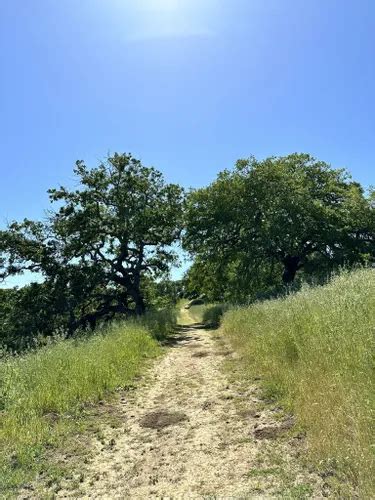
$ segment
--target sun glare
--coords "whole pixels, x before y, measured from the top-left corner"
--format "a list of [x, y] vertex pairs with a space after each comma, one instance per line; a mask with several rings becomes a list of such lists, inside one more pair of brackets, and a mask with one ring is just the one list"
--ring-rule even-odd
[[186, 2], [184, 2], [180, 0], [148, 0], [147, 4], [152, 10], [156, 9], [165, 10], [176, 10], [180, 7], [184, 7], [184, 3], [186, 6]]
[[213, 17], [207, 14], [209, 10], [207, 6], [213, 6], [210, 0], [203, 5], [201, 1], [195, 0], [139, 0], [132, 8], [135, 15], [134, 35], [132, 38], [139, 39], [160, 37], [192, 36], [196, 35], [209, 34], [210, 30], [208, 25]]

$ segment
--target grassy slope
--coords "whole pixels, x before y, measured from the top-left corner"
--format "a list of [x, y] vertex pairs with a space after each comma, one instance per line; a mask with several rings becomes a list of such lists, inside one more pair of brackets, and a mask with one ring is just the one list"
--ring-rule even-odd
[[312, 457], [323, 465], [345, 475], [359, 490], [362, 498], [373, 498], [375, 494], [375, 447], [374, 423], [375, 409], [374, 331], [375, 325], [375, 270], [363, 270], [339, 276], [326, 286], [306, 290], [284, 299], [265, 302], [227, 312], [223, 321], [223, 330], [238, 351], [242, 354], [248, 374], [262, 376], [269, 394], [282, 400], [286, 407], [293, 410], [300, 424], [307, 432], [307, 438]]
[[115, 389], [129, 385], [141, 369], [146, 359], [157, 355], [160, 351], [160, 346], [154, 337], [162, 338], [173, 325], [174, 319], [170, 314], [151, 314], [143, 322], [130, 322], [113, 325], [106, 331], [86, 339], [57, 342], [39, 350], [22, 356], [5, 360], [0, 363], [0, 491], [4, 493], [34, 477], [36, 473], [45, 469], [46, 465], [43, 461], [43, 454], [46, 447], [59, 447], [67, 435], [76, 430], [80, 415], [85, 405], [97, 402]]
[[197, 305], [191, 306], [188, 310], [188, 314], [193, 321], [197, 323], [203, 322], [202, 321], [204, 312], [207, 307], [207, 306], [203, 304], [201, 305]]
[[204, 304], [202, 305], [196, 305], [192, 306], [188, 309], [186, 314], [190, 315], [190, 317], [194, 322], [199, 323], [203, 323], [208, 326], [215, 327], [219, 326], [221, 318], [224, 313], [229, 307], [224, 304]]

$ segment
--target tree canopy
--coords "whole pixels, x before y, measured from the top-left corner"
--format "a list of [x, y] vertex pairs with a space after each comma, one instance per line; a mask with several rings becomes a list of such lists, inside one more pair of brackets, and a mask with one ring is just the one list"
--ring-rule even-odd
[[[212, 301], [221, 300], [240, 303], [273, 296], [286, 290], [301, 280], [323, 280], [337, 267], [369, 264], [375, 259], [375, 193], [367, 192], [342, 169], [338, 170], [306, 154], [294, 154], [283, 157], [271, 157], [260, 161], [253, 157], [238, 161], [232, 170], [223, 170], [208, 187], [189, 191], [187, 197], [180, 186], [166, 182], [160, 172], [144, 165], [130, 154], [115, 154], [91, 169], [82, 161], [77, 161], [74, 170], [78, 183], [74, 189], [62, 187], [48, 191], [53, 207], [42, 221], [25, 220], [12, 223], [0, 233], [0, 280], [28, 271], [42, 276], [43, 280], [19, 289], [0, 291], [0, 342], [14, 348], [25, 346], [32, 338], [62, 332], [69, 335], [82, 328], [95, 327], [98, 321], [109, 320], [118, 315], [141, 315], [149, 305], [159, 308], [173, 304], [184, 293], [193, 297], [204, 294]], [[171, 281], [169, 271], [178, 259], [178, 244], [181, 240], [183, 248], [191, 254], [193, 264], [182, 281]]]
[[44, 289], [48, 288], [48, 297], [66, 317], [66, 322], [70, 331], [87, 324], [94, 326], [98, 318], [112, 318], [116, 313], [140, 315], [145, 311], [145, 304], [141, 283], [144, 275], [161, 276], [167, 272], [177, 256], [171, 245], [179, 239], [182, 228], [183, 189], [177, 185], [166, 183], [161, 173], [153, 168], [145, 167], [130, 154], [115, 154], [95, 168], [88, 168], [83, 161], [77, 161], [74, 171], [80, 184], [74, 190], [63, 187], [49, 190], [50, 200], [57, 203], [58, 209], [49, 212], [45, 222], [27, 221], [11, 223], [7, 230], [0, 232], [0, 274], [2, 278], [28, 271], [40, 273], [44, 278]]
[[325, 274], [336, 267], [367, 262], [375, 256], [375, 218], [371, 196], [367, 196], [362, 187], [351, 179], [347, 171], [332, 169], [329, 165], [306, 154], [294, 154], [284, 157], [271, 157], [259, 162], [254, 157], [238, 161], [233, 171], [224, 170], [210, 186], [190, 192], [186, 213], [186, 231], [184, 237], [184, 247], [196, 258], [190, 276], [197, 285], [209, 288], [208, 281], [214, 281], [217, 289], [214, 294], [220, 297], [232, 286], [232, 298], [237, 292], [245, 297], [251, 295], [251, 289], [261, 292], [278, 286], [291, 284], [299, 271], [309, 274]]

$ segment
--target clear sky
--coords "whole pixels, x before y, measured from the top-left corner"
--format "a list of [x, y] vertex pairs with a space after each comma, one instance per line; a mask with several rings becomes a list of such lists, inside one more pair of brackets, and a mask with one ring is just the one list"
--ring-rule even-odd
[[47, 188], [61, 184], [73, 184], [72, 168], [76, 159], [83, 159], [93, 166], [110, 151], [129, 152], [163, 171], [169, 180], [188, 186], [204, 185], [214, 178], [218, 171], [232, 166], [236, 159], [254, 154], [258, 157], [307, 151], [337, 167], [348, 167], [355, 179], [366, 185], [375, 184], [374, 148], [375, 126], [375, 2], [371, 0], [0, 0], [0, 169], [0, 226], [10, 219], [40, 218], [48, 205]]

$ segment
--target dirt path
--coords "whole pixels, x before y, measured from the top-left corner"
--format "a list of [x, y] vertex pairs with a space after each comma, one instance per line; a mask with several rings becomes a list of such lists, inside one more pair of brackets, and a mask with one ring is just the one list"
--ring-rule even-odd
[[103, 438], [93, 442], [95, 454], [81, 480], [80, 493], [62, 489], [57, 493], [58, 497], [72, 497], [120, 499], [129, 498], [198, 498], [215, 496], [221, 498], [265, 498], [284, 497], [289, 498], [322, 497], [320, 477], [306, 471], [299, 465], [300, 439], [281, 437], [281, 430], [290, 427], [291, 421], [281, 416], [279, 410], [259, 400], [257, 386], [242, 388], [238, 383], [231, 381], [228, 373], [223, 367], [224, 361], [235, 360], [233, 353], [219, 343], [214, 333], [196, 326], [182, 328], [164, 357], [155, 364], [145, 383], [134, 392], [134, 397], [122, 399], [123, 424], [119, 429], [103, 428]]

